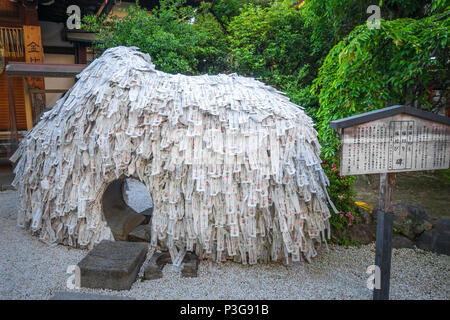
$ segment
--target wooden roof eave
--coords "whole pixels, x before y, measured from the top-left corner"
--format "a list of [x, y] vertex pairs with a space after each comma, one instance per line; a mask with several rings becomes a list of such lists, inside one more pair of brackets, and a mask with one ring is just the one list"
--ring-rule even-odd
[[393, 116], [399, 114], [407, 114], [421, 118], [445, 124], [450, 126], [450, 118], [408, 106], [404, 105], [396, 105], [392, 106], [357, 115], [329, 122], [332, 129], [341, 129], [384, 118]]
[[84, 64], [48, 64], [36, 63], [14, 62], [9, 62], [5, 69], [6, 75], [14, 77], [75, 77], [88, 65]]

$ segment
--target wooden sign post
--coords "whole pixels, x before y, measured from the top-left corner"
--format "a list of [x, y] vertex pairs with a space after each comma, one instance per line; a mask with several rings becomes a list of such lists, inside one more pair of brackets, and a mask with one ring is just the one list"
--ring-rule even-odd
[[340, 172], [344, 175], [373, 174], [378, 172], [380, 176], [379, 202], [377, 216], [376, 248], [375, 265], [380, 269], [380, 287], [374, 289], [373, 300], [389, 300], [390, 274], [393, 225], [393, 204], [392, 199], [396, 172], [445, 169], [449, 168], [450, 160], [450, 118], [445, 117], [406, 106], [393, 106], [382, 109], [330, 122], [331, 128], [340, 130], [342, 143], [341, 164]]

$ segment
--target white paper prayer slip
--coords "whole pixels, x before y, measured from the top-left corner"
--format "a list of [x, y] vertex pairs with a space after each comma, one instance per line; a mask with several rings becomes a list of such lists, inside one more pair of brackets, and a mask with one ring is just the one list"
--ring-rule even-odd
[[312, 121], [302, 109], [276, 90], [254, 79], [236, 75], [198, 76], [171, 75], [156, 70], [149, 57], [133, 48], [117, 47], [107, 50], [80, 74], [75, 84], [24, 138], [11, 160], [17, 163], [13, 185], [18, 188], [20, 199], [18, 222], [20, 226], [28, 226], [46, 242], [91, 247], [104, 239], [113, 239], [108, 223], [104, 218], [101, 201], [103, 193], [111, 182], [120, 177], [133, 177], [145, 183], [154, 201], [150, 245], [168, 247], [174, 263], [179, 266], [187, 250], [220, 262], [228, 258], [247, 264], [282, 259], [300, 261], [303, 255], [308, 261], [317, 254], [313, 242], [326, 241], [325, 229], [329, 238], [327, 179], [320, 165], [320, 147]]

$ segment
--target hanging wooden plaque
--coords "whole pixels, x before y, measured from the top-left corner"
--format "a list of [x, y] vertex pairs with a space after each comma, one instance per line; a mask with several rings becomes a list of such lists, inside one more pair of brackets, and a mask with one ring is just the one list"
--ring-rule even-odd
[[[41, 31], [40, 26], [23, 26], [24, 37], [25, 57], [25, 61], [31, 63], [43, 63], [43, 51], [41, 37]], [[40, 77], [29, 77], [28, 80], [29, 85], [34, 88], [45, 89], [44, 78]]]
[[348, 127], [343, 129], [342, 144], [341, 174], [346, 175], [352, 175], [412, 171], [445, 169], [449, 167], [450, 155], [450, 126], [443, 123], [440, 123], [406, 114], [400, 114]]

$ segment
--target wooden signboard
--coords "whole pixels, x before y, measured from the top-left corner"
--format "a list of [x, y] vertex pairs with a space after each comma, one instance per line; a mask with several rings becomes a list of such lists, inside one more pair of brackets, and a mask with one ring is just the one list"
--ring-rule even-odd
[[[34, 63], [43, 63], [43, 50], [41, 38], [41, 31], [40, 26], [28, 26], [24, 25], [23, 28], [24, 37], [25, 57], [25, 62]], [[35, 77], [27, 79], [30, 86], [34, 88], [45, 89], [44, 79], [41, 77]]]
[[340, 170], [342, 175], [375, 174], [380, 174], [379, 201], [377, 215], [376, 245], [375, 264], [379, 271], [380, 287], [374, 289], [373, 300], [382, 300], [389, 299], [390, 273], [392, 242], [393, 220], [392, 198], [396, 172], [444, 169], [449, 168], [450, 160], [450, 118], [445, 117], [406, 106], [394, 106], [378, 110], [330, 122], [331, 128], [340, 130], [342, 146]]
[[341, 174], [346, 175], [352, 175], [382, 173], [412, 171], [444, 169], [448, 168], [450, 163], [450, 126], [407, 114], [400, 114], [345, 128], [342, 133]]
[[[30, 130], [34, 122], [38, 121], [39, 117], [34, 115], [41, 115], [45, 107], [45, 93], [30, 93], [29, 88], [45, 90], [45, 86], [44, 77], [29, 77], [24, 81], [25, 87], [25, 96], [27, 119], [27, 129]], [[38, 63], [42, 64], [44, 62], [43, 55], [43, 50], [41, 38], [41, 31], [40, 26], [28, 25], [23, 25], [25, 56], [25, 61], [31, 63]]]

